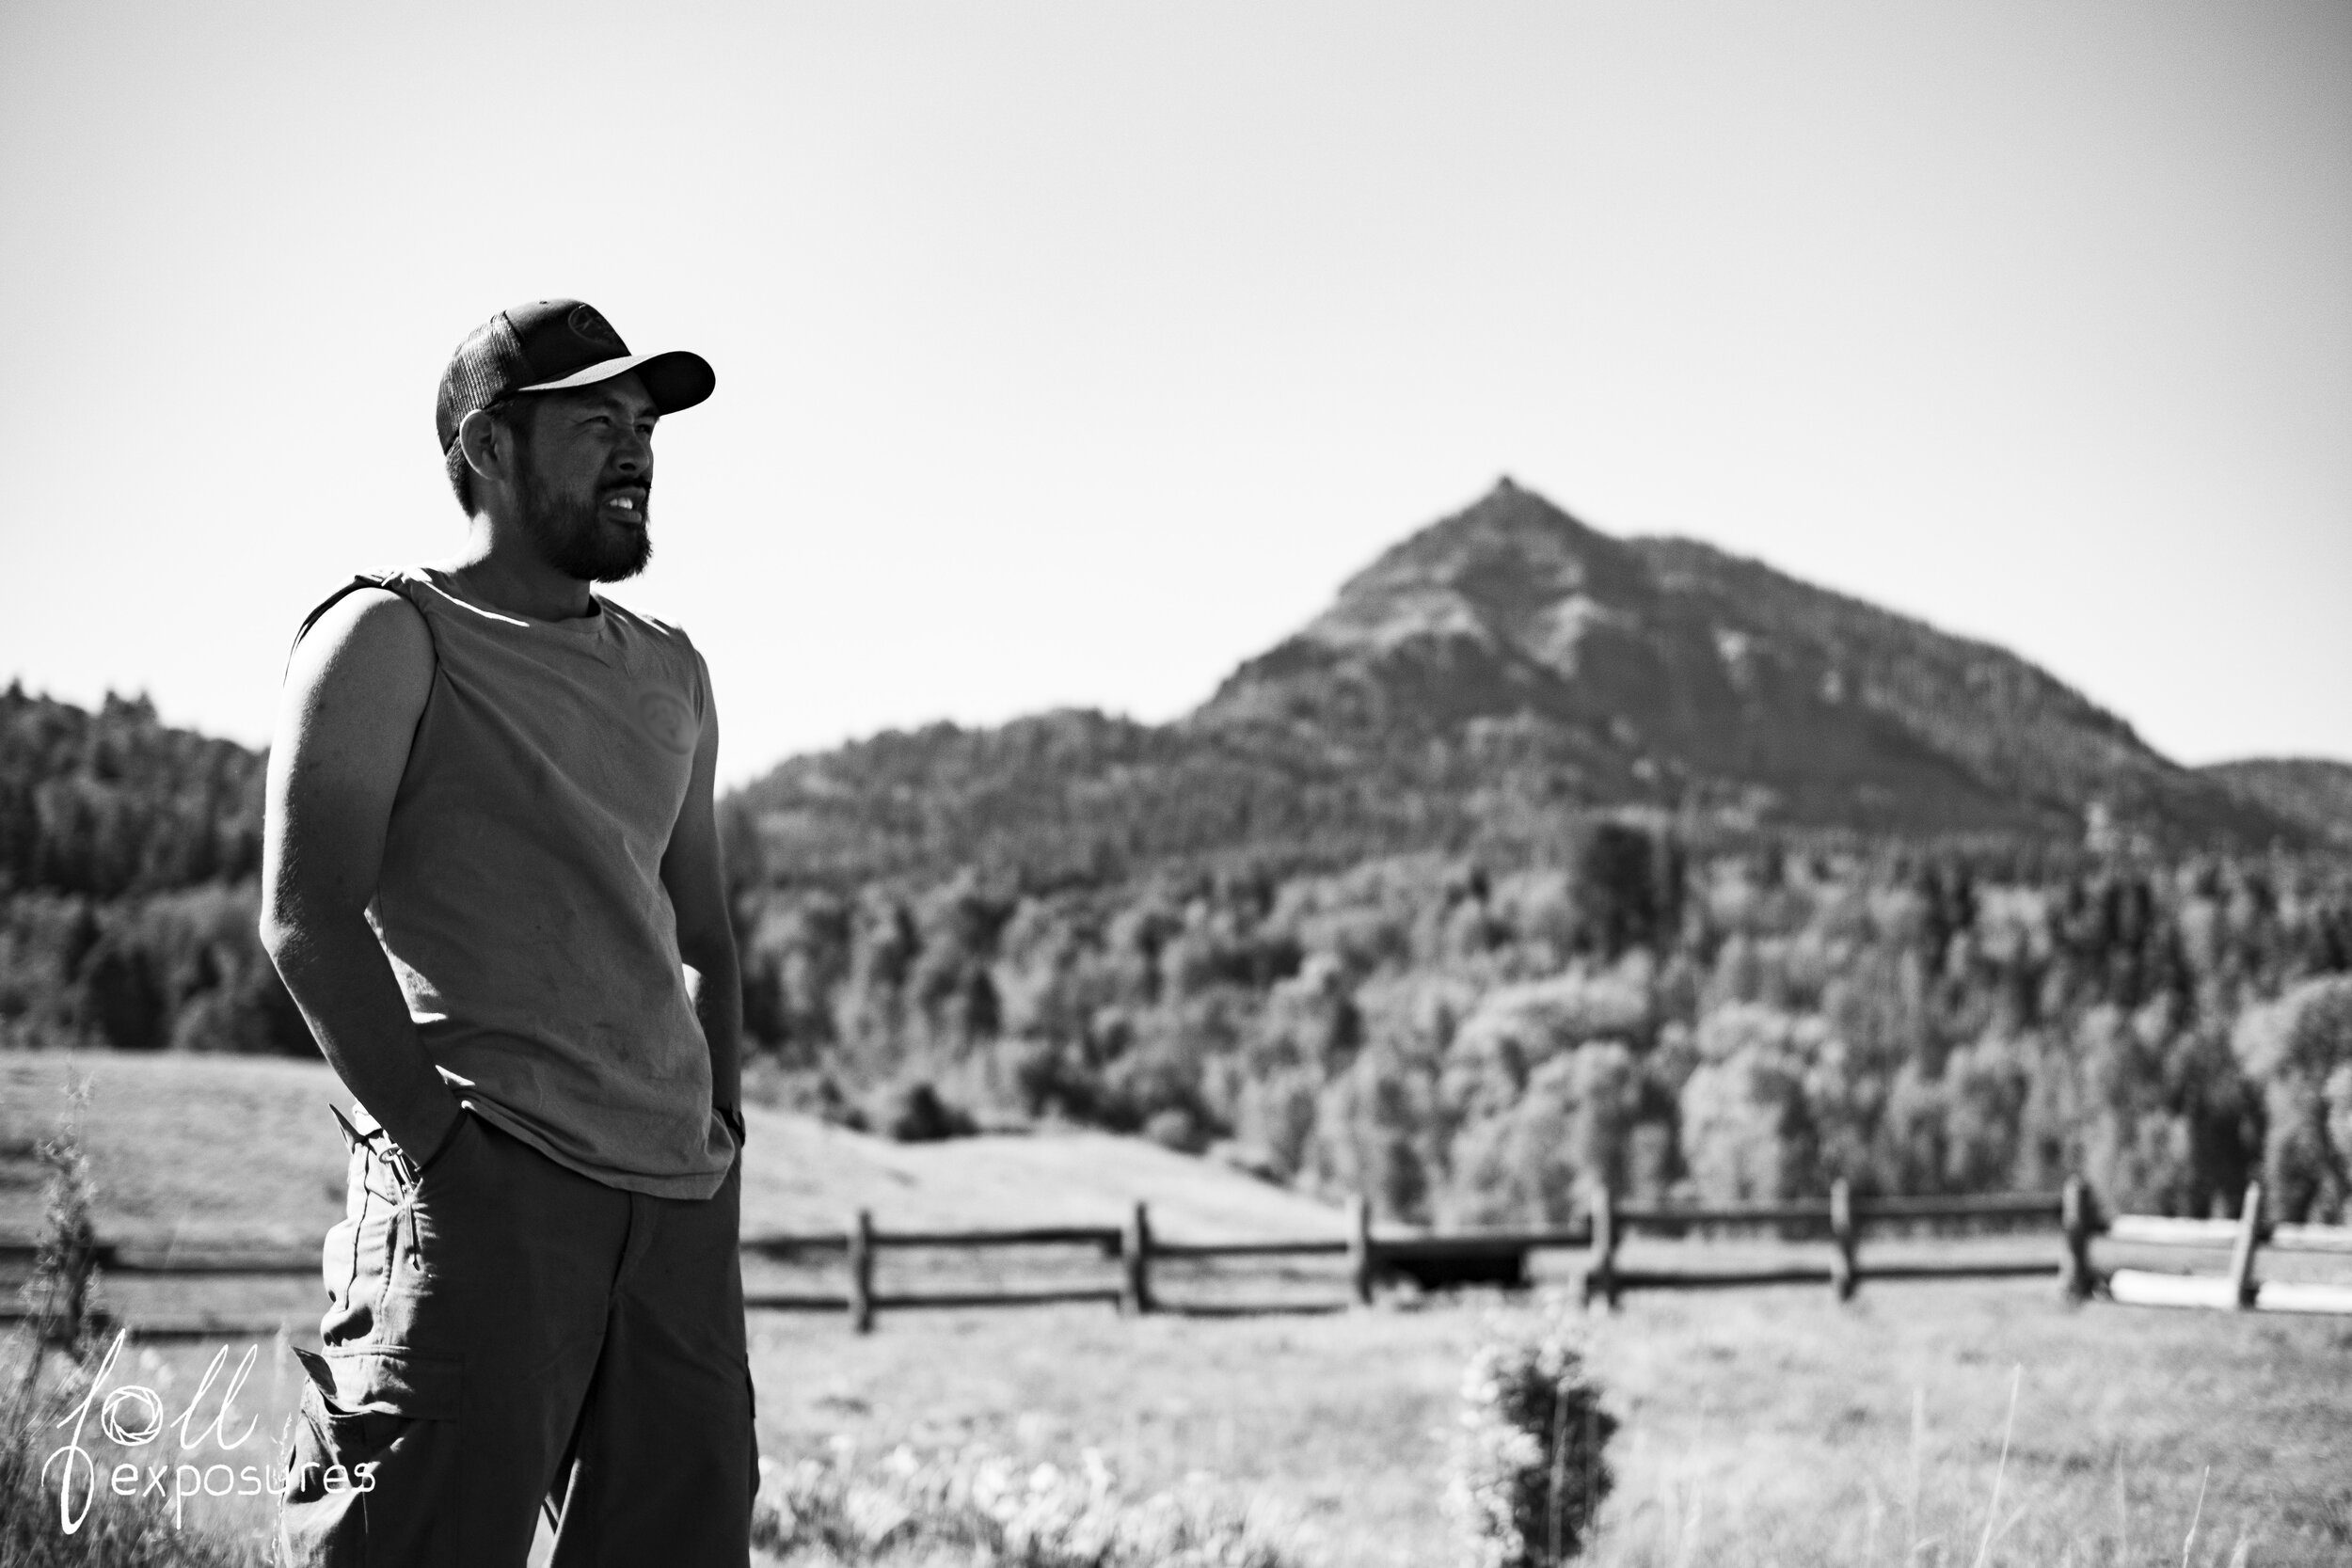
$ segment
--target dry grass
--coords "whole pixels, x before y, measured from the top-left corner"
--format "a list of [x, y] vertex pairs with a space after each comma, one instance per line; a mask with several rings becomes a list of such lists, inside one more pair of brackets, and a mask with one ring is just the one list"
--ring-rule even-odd
[[[102, 1236], [193, 1237], [230, 1230], [242, 1237], [313, 1241], [342, 1215], [345, 1154], [326, 1107], [351, 1098], [325, 1065], [262, 1058], [77, 1053], [0, 1053], [0, 1232], [26, 1232], [39, 1221], [40, 1175], [32, 1148], [53, 1130], [69, 1072], [92, 1080], [87, 1132]], [[1138, 1141], [1089, 1132], [898, 1145], [796, 1115], [750, 1107], [744, 1218], [747, 1231], [839, 1231], [856, 1207], [868, 1207], [884, 1228], [1025, 1224], [1119, 1224], [1133, 1200], [1149, 1200], [1158, 1227], [1172, 1236], [1271, 1237], [1338, 1234], [1341, 1219], [1335, 1210], [1220, 1166]]]
[[[1975, 1563], [1992, 1518], [1988, 1564], [2180, 1563], [2192, 1514], [2199, 1522], [2186, 1561], [2336, 1564], [2352, 1560], [2352, 1322], [2059, 1306], [2041, 1281], [1990, 1285], [1876, 1285], [1842, 1310], [1817, 1289], [1630, 1298], [1624, 1313], [1589, 1323], [1592, 1364], [1624, 1423], [1595, 1561], [1612, 1565]], [[1152, 1491], [1204, 1470], [1233, 1496], [1304, 1516], [1331, 1563], [1432, 1565], [1451, 1555], [1437, 1506], [1441, 1440], [1483, 1308], [1460, 1304], [1318, 1319], [1121, 1320], [1102, 1307], [886, 1316], [874, 1337], [854, 1338], [838, 1317], [753, 1316], [754, 1363], [767, 1451], [787, 1457], [846, 1433], [876, 1452], [911, 1437], [1062, 1458], [1099, 1446], [1129, 1486]], [[859, 1203], [901, 1226], [1111, 1219], [1143, 1196], [1168, 1234], [1308, 1234], [1334, 1223], [1319, 1207], [1164, 1150], [1101, 1138], [1000, 1139], [907, 1149], [756, 1111], [747, 1222], [755, 1227], [826, 1229]], [[98, 1081], [88, 1120], [102, 1230], [319, 1234], [334, 1216], [342, 1156], [323, 1105], [338, 1091], [323, 1069], [299, 1064], [199, 1058], [82, 1057]], [[0, 1158], [53, 1123], [67, 1057], [0, 1055]], [[138, 1382], [190, 1392], [214, 1346], [172, 1345], [132, 1354]], [[268, 1433], [289, 1410], [299, 1381], [283, 1351], [266, 1355], [248, 1394]], [[0, 1185], [0, 1228], [29, 1228], [38, 1191]], [[313, 1332], [316, 1285], [287, 1281], [296, 1338]], [[1260, 1293], [1232, 1279], [1188, 1287], [1173, 1267], [1163, 1284], [1169, 1296]], [[222, 1504], [206, 1521], [235, 1532], [261, 1523]], [[2018, 1392], [2012, 1437], [2001, 1455], [2012, 1378]]]
[[90, 1079], [93, 1093], [84, 1118], [84, 1139], [98, 1193], [96, 1219], [102, 1236], [154, 1237], [231, 1230], [245, 1237], [294, 1243], [319, 1236], [342, 1215], [344, 1154], [326, 1109], [336, 1083], [322, 1066], [272, 1059], [66, 1053], [0, 1053], [0, 1232], [26, 1233], [39, 1223], [42, 1171], [33, 1151], [55, 1130], [69, 1073]]
[[[1616, 1568], [1677, 1565], [1975, 1563], [1998, 1468], [2001, 1502], [1988, 1564], [2177, 1564], [2210, 1465], [2191, 1562], [2227, 1564], [2242, 1542], [2250, 1564], [2343, 1564], [2352, 1558], [2352, 1326], [2339, 1321], [2064, 1307], [2029, 1284], [1880, 1287], [1842, 1310], [1814, 1290], [1632, 1298], [1614, 1319], [1587, 1321], [1593, 1364], [1624, 1424], [1614, 1453], [1619, 1477], [1592, 1560]], [[843, 1434], [875, 1456], [907, 1438], [945, 1446], [967, 1441], [1066, 1463], [1098, 1446], [1127, 1487], [1149, 1493], [1206, 1471], [1229, 1496], [1306, 1520], [1305, 1546], [1334, 1565], [1438, 1564], [1451, 1555], [1437, 1506], [1442, 1432], [1486, 1307], [1468, 1303], [1318, 1319], [1123, 1320], [1100, 1307], [895, 1316], [862, 1339], [837, 1320], [755, 1314], [752, 1329], [763, 1449], [779, 1458], [822, 1450]], [[133, 1353], [131, 1376], [183, 1399], [215, 1347], [168, 1345]], [[272, 1433], [299, 1388], [290, 1357], [266, 1352], [247, 1402]], [[215, 1502], [202, 1523], [237, 1535], [266, 1517], [252, 1506]], [[2018, 1389], [2013, 1438], [2000, 1459], [2012, 1377]]]
[[[2352, 1560], [2352, 1326], [2339, 1322], [2064, 1307], [2040, 1284], [1880, 1287], [1843, 1310], [1813, 1290], [1633, 1298], [1616, 1318], [1589, 1323], [1592, 1362], [1625, 1423], [1615, 1449], [1619, 1477], [1593, 1560], [1614, 1565], [1975, 1563], [1998, 1471], [2001, 1499], [1986, 1563], [2178, 1563], [2206, 1467], [2212, 1466], [2190, 1562], [2227, 1562], [2243, 1541], [2249, 1563], [2337, 1565]], [[1053, 1455], [1098, 1443], [1119, 1471], [1148, 1490], [1200, 1469], [1312, 1521], [1330, 1561], [1359, 1565], [1442, 1562], [1450, 1545], [1436, 1511], [1440, 1441], [1481, 1312], [1458, 1306], [1316, 1320], [1120, 1320], [1103, 1311], [896, 1317], [865, 1340], [830, 1321], [755, 1319], [755, 1365], [769, 1450], [803, 1451], [839, 1433], [878, 1447], [915, 1433]], [[2013, 1440], [2000, 1458], [2012, 1379], [2018, 1390]]]

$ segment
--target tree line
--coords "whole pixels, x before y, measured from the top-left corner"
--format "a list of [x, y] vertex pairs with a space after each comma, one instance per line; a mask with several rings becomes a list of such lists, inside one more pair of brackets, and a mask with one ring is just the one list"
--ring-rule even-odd
[[[1688, 844], [1658, 820], [1522, 818], [1514, 835], [1425, 848], [1160, 852], [1136, 838], [1115, 855], [956, 865], [935, 855], [892, 870], [809, 863], [739, 796], [723, 806], [755, 1085], [770, 1098], [912, 1136], [997, 1119], [1059, 1118], [1136, 1132], [1313, 1189], [1368, 1193], [1391, 1220], [1462, 1223], [1565, 1219], [1600, 1181], [1650, 1199], [1811, 1196], [1842, 1176], [1863, 1193], [1958, 1193], [2047, 1185], [2079, 1169], [2120, 1209], [2198, 1214], [2231, 1206], [2259, 1174], [2285, 1216], [2339, 1219], [2352, 1187], [2352, 871], [2339, 856], [2103, 853], [2022, 843], [1926, 846], [1825, 837]], [[112, 698], [95, 710], [0, 691], [0, 1045], [312, 1053], [315, 1049], [255, 938], [262, 759], [239, 746], [164, 728], [145, 702]]]
[[148, 700], [109, 696], [97, 711], [27, 693], [14, 683], [0, 697], [0, 1046], [83, 1045], [103, 1047], [311, 1053], [315, 1047], [256, 939], [263, 759], [241, 746], [162, 725]]
[[1318, 1190], [1365, 1192], [1391, 1220], [1463, 1224], [1566, 1220], [1601, 1182], [1649, 1200], [1781, 1199], [1820, 1195], [1839, 1176], [1864, 1194], [1950, 1194], [2047, 1187], [2080, 1170], [2119, 1208], [2199, 1215], [2235, 1205], [2249, 1179], [2266, 1174], [2280, 1214], [2341, 1216], [2352, 1169], [2352, 884], [2341, 863], [2280, 856], [2135, 861], [2039, 850], [1755, 845], [1694, 854], [1654, 828], [1602, 820], [1547, 856], [1504, 868], [1438, 853], [1380, 857], [1333, 870], [1168, 866], [1109, 883], [1033, 887], [968, 871], [927, 881], [847, 887], [746, 881], [737, 889], [749, 1023], [771, 1094], [830, 1115], [886, 1118], [912, 1085], [980, 1115], [1057, 1117], [1136, 1132]]

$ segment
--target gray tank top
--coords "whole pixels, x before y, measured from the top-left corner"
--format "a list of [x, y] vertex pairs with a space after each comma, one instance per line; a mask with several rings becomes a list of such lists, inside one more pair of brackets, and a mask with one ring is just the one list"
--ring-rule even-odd
[[685, 988], [674, 913], [659, 867], [686, 798], [694, 752], [711, 705], [706, 667], [683, 632], [600, 597], [596, 614], [556, 623], [520, 619], [467, 601], [443, 571], [427, 567], [364, 577], [334, 596], [369, 585], [397, 592], [423, 615], [437, 667], [390, 814], [376, 895], [368, 911], [435, 1066], [467, 1106], [565, 1166], [612, 1187], [667, 1197], [705, 1198], [716, 1192], [735, 1154], [731, 1133], [714, 1114], [708, 1050]]

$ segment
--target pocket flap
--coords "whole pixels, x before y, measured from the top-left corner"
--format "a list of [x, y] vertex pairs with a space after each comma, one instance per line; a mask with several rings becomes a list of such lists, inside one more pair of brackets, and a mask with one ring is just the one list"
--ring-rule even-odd
[[462, 1376], [461, 1358], [411, 1351], [402, 1347], [370, 1347], [328, 1350], [323, 1354], [296, 1347], [294, 1354], [331, 1413], [349, 1415], [373, 1412], [424, 1419], [453, 1420], [458, 1417]]

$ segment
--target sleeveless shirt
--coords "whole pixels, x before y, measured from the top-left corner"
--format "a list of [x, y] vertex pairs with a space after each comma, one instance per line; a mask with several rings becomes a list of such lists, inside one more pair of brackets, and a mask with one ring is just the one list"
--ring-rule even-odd
[[469, 601], [437, 567], [364, 576], [312, 611], [302, 631], [342, 595], [365, 585], [387, 588], [419, 610], [430, 632], [437, 667], [389, 816], [378, 884], [368, 912], [433, 1063], [464, 1104], [566, 1167], [612, 1187], [666, 1197], [708, 1198], [720, 1186], [735, 1153], [732, 1135], [713, 1112], [709, 1051], [686, 990], [673, 909], [659, 869], [687, 796], [697, 742], [711, 709], [707, 668], [683, 631], [597, 596], [594, 614], [562, 622], [521, 619]]

